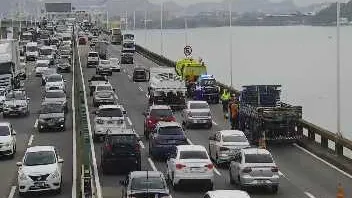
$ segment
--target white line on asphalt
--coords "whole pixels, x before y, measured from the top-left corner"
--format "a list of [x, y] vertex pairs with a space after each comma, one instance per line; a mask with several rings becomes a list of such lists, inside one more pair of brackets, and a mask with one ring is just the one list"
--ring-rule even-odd
[[213, 125], [217, 126], [218, 125], [213, 119], [212, 121]]
[[351, 179], [352, 179], [352, 175], [351, 175], [344, 171], [331, 164], [323, 159], [312, 153], [304, 148], [300, 146], [295, 143], [294, 146], [296, 146], [296, 147], [310, 155], [323, 163], [339, 172], [344, 175], [350, 178]]
[[87, 114], [88, 129], [90, 138], [91, 153], [93, 164], [94, 177], [95, 181], [96, 188], [97, 194], [97, 198], [102, 198], [102, 191], [99, 176], [98, 172], [96, 156], [94, 147], [94, 143], [92, 137], [91, 125], [90, 121], [89, 110], [87, 105], [88, 103], [86, 92], [85, 82], [84, 79], [84, 75], [81, 63], [79, 48], [78, 49], [78, 57], [80, 69], [84, 97], [85, 107]]
[[9, 194], [8, 198], [13, 198], [16, 191], [17, 186], [12, 186]]
[[310, 198], [315, 198], [315, 196], [308, 192], [304, 192], [304, 194]]
[[76, 143], [76, 121], [75, 100], [74, 96], [75, 90], [75, 86], [74, 88], [75, 82], [75, 57], [78, 55], [74, 53], [73, 55], [72, 68], [72, 83], [71, 100], [72, 112], [73, 116], [72, 117], [73, 128], [72, 132], [73, 138], [72, 143], [73, 162], [72, 166], [73, 170], [72, 175], [73, 173], [72, 186], [72, 193], [71, 197], [74, 198], [76, 198], [77, 192], [76, 179], [77, 181], [77, 162]]
[[132, 126], [132, 122], [130, 118], [128, 117], [127, 116], [127, 120], [130, 126]]
[[187, 142], [191, 145], [193, 145], [192, 141], [191, 140], [187, 138]]
[[33, 133], [30, 137], [27, 145], [30, 146], [31, 146], [34, 138], [34, 137]]
[[145, 149], [145, 147], [142, 141], [140, 139], [139, 143], [142, 149]]
[[143, 89], [140, 87], [137, 88], [142, 92], [143, 92]]
[[37, 128], [38, 124], [38, 119], [36, 119], [34, 126], [34, 128]]
[[157, 169], [154, 163], [150, 157], [148, 157], [148, 160], [153, 170], [153, 171], [157, 171]]

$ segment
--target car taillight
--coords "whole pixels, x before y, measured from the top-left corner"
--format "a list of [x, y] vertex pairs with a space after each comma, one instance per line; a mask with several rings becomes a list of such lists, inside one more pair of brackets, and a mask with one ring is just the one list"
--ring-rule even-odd
[[187, 166], [183, 164], [176, 164], [176, 169], [181, 169]]
[[249, 173], [253, 170], [249, 167], [245, 167], [247, 168], [244, 168], [242, 172], [245, 173]]
[[279, 171], [278, 167], [272, 167], [271, 170], [273, 172], [278, 172]]
[[107, 151], [111, 152], [112, 150], [112, 146], [108, 144], [106, 144], [105, 147]]
[[226, 151], [230, 149], [226, 147], [220, 147], [220, 151]]
[[176, 122], [176, 119], [173, 115], [170, 120], [171, 121]]
[[207, 167], [209, 169], [213, 169], [214, 167], [214, 165], [212, 164], [208, 164], [204, 166]]

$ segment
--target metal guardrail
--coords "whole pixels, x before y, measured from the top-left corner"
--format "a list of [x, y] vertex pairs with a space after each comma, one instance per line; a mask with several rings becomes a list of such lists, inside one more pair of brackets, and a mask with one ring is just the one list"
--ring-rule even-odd
[[[337, 156], [345, 158], [348, 160], [352, 160], [350, 155], [349, 157], [347, 153], [348, 152], [352, 153], [352, 141], [342, 137], [338, 137], [335, 133], [324, 129], [307, 121], [302, 119], [297, 127], [297, 131], [301, 132], [304, 136], [306, 140], [310, 141], [311, 143], [316, 142], [314, 143], [320, 144], [321, 147], [332, 150]], [[150, 51], [142, 46], [136, 45], [136, 51], [143, 56], [151, 60], [160, 66], [175, 67], [176, 62], [169, 59], [156, 53]], [[239, 91], [231, 87], [221, 83], [217, 83], [222, 89], [225, 88], [238, 95]], [[320, 141], [318, 140], [320, 135]], [[328, 146], [332, 144], [334, 146]]]

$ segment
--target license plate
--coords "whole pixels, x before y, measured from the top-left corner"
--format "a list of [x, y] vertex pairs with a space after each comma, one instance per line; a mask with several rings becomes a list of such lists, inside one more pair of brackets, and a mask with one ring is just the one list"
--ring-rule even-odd
[[35, 185], [35, 187], [44, 187], [45, 186], [45, 182], [37, 182], [33, 185]]
[[202, 172], [204, 171], [200, 168], [191, 168], [191, 172]]
[[265, 184], [265, 180], [257, 180], [257, 183], [260, 184]]

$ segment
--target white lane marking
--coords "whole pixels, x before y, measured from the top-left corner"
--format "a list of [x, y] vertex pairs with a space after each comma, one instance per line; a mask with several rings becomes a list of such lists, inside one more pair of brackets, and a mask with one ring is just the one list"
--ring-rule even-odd
[[139, 143], [142, 149], [145, 149], [145, 147], [142, 141], [140, 139]]
[[8, 198], [13, 198], [16, 191], [17, 186], [12, 186], [9, 194]]
[[143, 92], [143, 89], [140, 87], [137, 88], [142, 92]]
[[36, 119], [34, 126], [34, 128], [37, 128], [38, 124], [38, 119]]
[[212, 124], [216, 126], [219, 125], [213, 120], [212, 119]]
[[132, 126], [132, 122], [130, 118], [128, 117], [127, 116], [127, 120], [130, 126]]
[[153, 170], [153, 171], [157, 171], [157, 169], [154, 163], [150, 157], [149, 156], [148, 161], [150, 164]]
[[89, 135], [90, 139], [91, 150], [91, 154], [93, 163], [93, 167], [95, 183], [97, 194], [97, 198], [102, 198], [102, 191], [99, 177], [97, 165], [96, 155], [94, 147], [94, 143], [92, 137], [91, 125], [88, 106], [86, 105], [88, 104], [87, 95], [84, 78], [84, 75], [81, 62], [79, 48], [77, 49], [78, 53], [79, 67], [80, 67], [81, 77], [84, 95], [85, 108], [87, 113], [87, 118]]
[[214, 167], [214, 171], [217, 175], [221, 176], [221, 173], [217, 170], [215, 166]]
[[75, 86], [75, 57], [78, 56], [74, 53], [73, 52], [72, 63], [72, 85], [71, 98], [72, 114], [73, 114], [72, 118], [73, 128], [72, 132], [73, 137], [72, 142], [73, 147], [72, 148], [73, 157], [72, 172], [73, 170], [72, 190], [71, 197], [74, 198], [76, 198], [77, 192], [76, 182], [77, 178], [77, 157], [76, 146], [77, 148], [76, 141], [76, 121], [75, 96], [74, 98], [75, 89], [74, 84]]
[[32, 145], [34, 137], [33, 133], [30, 137], [27, 145], [30, 146]]
[[193, 145], [192, 141], [191, 140], [187, 138], [187, 142], [191, 145]]
[[344, 175], [350, 178], [351, 179], [352, 179], [352, 175], [351, 175], [344, 171], [331, 164], [323, 159], [312, 153], [304, 148], [300, 146], [295, 143], [294, 146], [296, 146], [296, 147], [304, 152], [305, 152], [315, 158], [323, 163], [339, 172]]
[[304, 192], [304, 194], [310, 198], [315, 198], [315, 196], [308, 192]]

